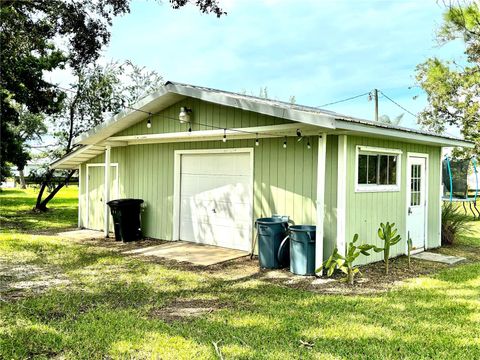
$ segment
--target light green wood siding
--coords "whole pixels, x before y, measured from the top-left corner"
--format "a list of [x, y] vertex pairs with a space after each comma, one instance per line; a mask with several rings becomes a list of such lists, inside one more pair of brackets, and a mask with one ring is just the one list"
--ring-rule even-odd
[[187, 107], [192, 109], [191, 119], [192, 121], [192, 131], [201, 130], [211, 130], [215, 128], [236, 128], [260, 126], [273, 125], [291, 122], [290, 121], [249, 111], [218, 105], [191, 98], [187, 98], [152, 116], [150, 130], [146, 125], [147, 119], [115, 135], [132, 135], [177, 132], [183, 132], [188, 130], [188, 124], [182, 124], [178, 121], [178, 117], [181, 107]]
[[[282, 148], [284, 138], [260, 139], [260, 145], [255, 147], [255, 140], [228, 140], [225, 144], [221, 140], [201, 142], [140, 145], [112, 148], [111, 153], [111, 162], [119, 163], [119, 177], [120, 197], [131, 197], [145, 199], [146, 208], [142, 215], [143, 230], [146, 236], [161, 239], [172, 240], [173, 225], [174, 151], [180, 150], [235, 148], [254, 148], [254, 218], [269, 216], [275, 213], [289, 215], [296, 224], [315, 224], [316, 220], [315, 198], [316, 194], [317, 150], [318, 141], [314, 138], [310, 139], [311, 149], [307, 149], [305, 140], [298, 142], [296, 138], [289, 136], [287, 149]], [[210, 124], [221, 127], [241, 127], [269, 125], [287, 122], [276, 118], [188, 99], [164, 111], [169, 116], [178, 116], [180, 106], [188, 106], [195, 110], [193, 121]], [[152, 121], [152, 128], [148, 130], [144, 122], [122, 132], [129, 135], [168, 131], [185, 131], [185, 126], [169, 120], [160, 120], [163, 112]], [[89, 162], [98, 163], [104, 161], [104, 156], [100, 155]]]
[[79, 191], [78, 195], [79, 207], [79, 215], [80, 219], [79, 223], [80, 227], [85, 227], [86, 225], [86, 165], [85, 163], [80, 165], [79, 178]]
[[[441, 151], [439, 147], [433, 147], [424, 145], [395, 142], [390, 140], [372, 139], [349, 136], [347, 146], [347, 170], [346, 227], [346, 242], [350, 242], [356, 232], [358, 233], [362, 242], [383, 246], [383, 242], [377, 237], [377, 232], [380, 222], [395, 222], [403, 240], [392, 248], [391, 255], [393, 256], [405, 253], [406, 245], [406, 192], [407, 152], [424, 153], [429, 154], [428, 165], [428, 219], [427, 247], [439, 247], [439, 221], [440, 201], [439, 197], [440, 179], [440, 161]], [[401, 169], [401, 190], [397, 192], [371, 192], [367, 193], [355, 192], [355, 158], [357, 145], [397, 149], [402, 150]], [[374, 253], [368, 258], [368, 262], [382, 260], [382, 254]], [[359, 263], [366, 263], [366, 258], [359, 258]]]
[[[316, 224], [316, 199], [318, 139], [314, 137], [310, 138], [311, 149], [307, 149], [305, 140], [298, 142], [296, 138], [289, 136], [287, 149], [282, 148], [284, 138], [260, 139], [260, 146], [256, 147], [253, 140], [229, 140], [224, 144], [220, 138], [216, 141], [142, 145], [111, 148], [111, 163], [118, 163], [119, 179], [119, 196], [145, 199], [146, 208], [142, 215], [145, 236], [171, 241], [173, 225], [174, 151], [179, 150], [237, 148], [254, 148], [254, 219], [275, 213], [289, 215], [296, 224]], [[428, 212], [428, 247], [439, 247], [439, 214], [440, 209], [439, 192], [440, 183], [439, 172], [441, 149], [436, 147], [360, 137], [348, 136], [347, 159], [346, 229], [347, 243], [357, 232], [363, 242], [382, 245], [376, 234], [379, 223], [388, 221], [397, 223], [403, 241], [392, 250], [392, 255], [403, 253], [405, 248], [406, 194], [406, 174], [407, 152], [427, 153], [429, 157]], [[181, 106], [191, 107], [193, 111], [192, 119], [194, 123], [193, 130], [210, 129], [197, 123], [230, 128], [268, 125], [283, 123], [287, 121], [246, 111], [215, 105], [198, 100], [186, 99], [162, 112], [152, 120], [152, 128], [148, 129], [144, 121], [116, 135], [132, 135], [167, 132], [185, 131], [187, 126], [171, 119], [176, 119]], [[355, 193], [355, 155], [357, 145], [361, 145], [399, 149], [403, 151], [401, 170], [401, 188], [400, 192], [376, 193]], [[330, 134], [327, 138], [325, 193], [325, 224], [324, 252], [325, 258], [330, 255], [336, 243], [337, 221], [337, 196], [338, 136]], [[82, 224], [86, 224], [86, 167], [83, 163], [80, 196]], [[93, 163], [104, 163], [104, 156], [100, 155], [88, 162]], [[367, 261], [381, 260], [381, 254], [373, 254]]]
[[325, 207], [324, 230], [324, 259], [327, 259], [331, 254], [336, 245], [337, 219], [337, 185], [338, 179], [337, 175], [338, 157], [338, 136], [334, 135], [327, 136], [325, 174]]

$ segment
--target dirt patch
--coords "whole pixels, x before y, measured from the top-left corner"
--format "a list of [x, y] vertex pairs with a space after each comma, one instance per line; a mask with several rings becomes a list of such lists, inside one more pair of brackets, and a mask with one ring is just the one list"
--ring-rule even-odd
[[150, 313], [150, 317], [159, 318], [167, 322], [185, 321], [197, 318], [211, 313], [221, 308], [225, 307], [225, 305], [215, 299], [184, 299], [180, 300], [176, 300], [161, 308], [153, 309]]
[[28, 264], [16, 264], [0, 260], [0, 295], [4, 300], [21, 298], [32, 293], [38, 294], [44, 292], [48, 289], [54, 287], [66, 285], [70, 283], [66, 276], [57, 269], [44, 267]]
[[[210, 266], [202, 266], [151, 256], [134, 257], [138, 259], [183, 271], [190, 271], [223, 281], [235, 283], [253, 280], [259, 280], [267, 283], [325, 294], [362, 295], [374, 294], [387, 291], [408, 279], [435, 273], [450, 265], [415, 259], [411, 259], [411, 265], [409, 269], [406, 255], [390, 259], [390, 273], [386, 276], [383, 261], [360, 266], [361, 275], [357, 275], [354, 286], [343, 282], [343, 273], [336, 273], [332, 277], [298, 276], [291, 273], [287, 269], [271, 270], [260, 269], [257, 256], [251, 260], [248, 256]], [[143, 248], [164, 243], [166, 241], [147, 239], [142, 241], [127, 243], [116, 242], [111, 239], [94, 239], [90, 240], [82, 240], [81, 243], [110, 249], [121, 252], [126, 250]], [[480, 261], [480, 252], [478, 247], [461, 246], [456, 245], [449, 247], [443, 247], [432, 251], [450, 255], [467, 257], [466, 263]], [[183, 318], [181, 314], [169, 316], [169, 310], [165, 310], [164, 316]], [[202, 314], [203, 309], [197, 311]], [[190, 312], [195, 313], [196, 309]]]
[[114, 237], [105, 238], [91, 237], [92, 238], [74, 239], [68, 239], [69, 241], [77, 243], [82, 244], [99, 247], [120, 252], [150, 247], [153, 246], [160, 245], [166, 242], [166, 241], [147, 238], [138, 241], [124, 242], [120, 241], [116, 241]]

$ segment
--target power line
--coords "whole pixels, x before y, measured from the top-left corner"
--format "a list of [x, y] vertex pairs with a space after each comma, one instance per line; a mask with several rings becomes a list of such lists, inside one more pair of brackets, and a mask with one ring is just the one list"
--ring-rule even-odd
[[380, 90], [378, 91], [387, 99], [400, 108], [414, 117], [417, 118], [417, 115], [407, 109], [403, 106], [401, 105], [397, 102], [392, 99], [383, 92]]
[[365, 96], [369, 95], [370, 93], [371, 92], [367, 92], [362, 94], [361, 94], [344, 99], [337, 101], [317, 106], [319, 108], [325, 107], [340, 103], [348, 101]]
[[[235, 128], [229, 128], [202, 123], [196, 121], [194, 122], [187, 122], [191, 128], [192, 124], [213, 129], [220, 130], [231, 131], [239, 133], [243, 133], [251, 135], [255, 135], [258, 141], [258, 134], [257, 132], [242, 130]], [[148, 119], [152, 118], [157, 117], [174, 121], [178, 122], [182, 124], [184, 123], [177, 118], [171, 117], [163, 114], [157, 113], [153, 113], [127, 105], [123, 104], [122, 103], [122, 107], [130, 110], [140, 112], [148, 115]], [[282, 137], [286, 135], [282, 134], [275, 134], [263, 132], [260, 134], [263, 136], [268, 136], [277, 138], [278, 137]], [[58, 85], [52, 84], [54, 86], [62, 90], [66, 91], [75, 92], [74, 90], [70, 89], [64, 88]]]
[[[190, 126], [189, 131], [191, 131], [192, 124], [218, 130], [231, 131], [239, 133], [243, 133], [253, 135], [255, 135], [258, 142], [258, 133], [251, 131], [242, 130], [234, 128], [229, 128], [202, 123], [196, 121], [194, 122], [188, 122], [189, 126]], [[184, 123], [177, 118], [171, 117], [163, 114], [157, 113], [153, 113], [127, 105], [122, 104], [123, 107], [130, 110], [140, 112], [148, 115], [148, 118], [158, 117], [178, 122], [182, 124]], [[345, 102], [359, 98], [364, 96], [371, 95], [371, 92], [367, 92], [358, 95], [325, 104], [318, 106], [320, 108], [330, 106], [336, 104]], [[378, 90], [384, 97], [403, 110], [417, 119], [417, 115], [407, 109], [392, 99], [388, 96], [382, 91]], [[281, 137], [286, 135], [282, 134], [262, 133], [262, 136]], [[75, 92], [74, 90], [65, 88], [54, 84], [52, 85], [62, 90], [66, 91]]]

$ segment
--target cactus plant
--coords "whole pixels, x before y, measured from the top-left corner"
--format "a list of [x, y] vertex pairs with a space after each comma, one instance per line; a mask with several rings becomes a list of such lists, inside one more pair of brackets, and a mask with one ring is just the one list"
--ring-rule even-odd
[[357, 267], [354, 267], [354, 262], [359, 255], [362, 254], [366, 256], [371, 255], [368, 251], [374, 248], [374, 246], [369, 244], [355, 245], [358, 240], [358, 234], [355, 234], [352, 241], [349, 243], [344, 256], [339, 253], [337, 248], [335, 248], [331, 256], [323, 263], [323, 268], [327, 269], [327, 276], [331, 276], [336, 268], [338, 269], [347, 275], [346, 281], [351, 285], [353, 285], [355, 276], [356, 274], [361, 273]]
[[397, 234], [397, 229], [395, 229], [395, 223], [390, 224], [388, 221], [386, 224], [381, 223], [378, 232], [378, 237], [384, 241], [384, 247], [382, 248], [375, 246], [373, 250], [376, 252], [380, 252], [383, 251], [384, 255], [385, 271], [387, 275], [389, 272], [389, 264], [390, 248], [401, 240], [401, 236]]

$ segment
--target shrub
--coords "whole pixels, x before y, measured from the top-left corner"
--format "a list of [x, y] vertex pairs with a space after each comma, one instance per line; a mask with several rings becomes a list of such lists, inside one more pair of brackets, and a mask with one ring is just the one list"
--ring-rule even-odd
[[442, 245], [451, 245], [457, 240], [460, 233], [468, 229], [468, 225], [469, 217], [459, 212], [457, 207], [451, 202], [445, 202], [442, 207], [442, 218], [441, 235], [441, 239]]
[[371, 255], [368, 251], [375, 247], [369, 244], [355, 245], [358, 239], [358, 234], [355, 234], [353, 240], [349, 243], [344, 256], [339, 253], [337, 248], [335, 248], [331, 256], [323, 263], [323, 267], [327, 270], [327, 276], [331, 276], [336, 268], [340, 270], [347, 275], [346, 281], [351, 285], [353, 285], [355, 275], [360, 272], [358, 268], [354, 266], [354, 262], [359, 255], [362, 254], [366, 256]]
[[384, 248], [375, 247], [374, 250], [375, 252], [379, 252], [383, 251], [384, 255], [385, 271], [387, 275], [389, 272], [389, 267], [390, 247], [398, 243], [401, 239], [400, 235], [397, 235], [397, 229], [395, 229], [395, 223], [390, 224], [388, 221], [386, 224], [381, 223], [378, 231], [378, 235], [380, 239], [384, 241]]

